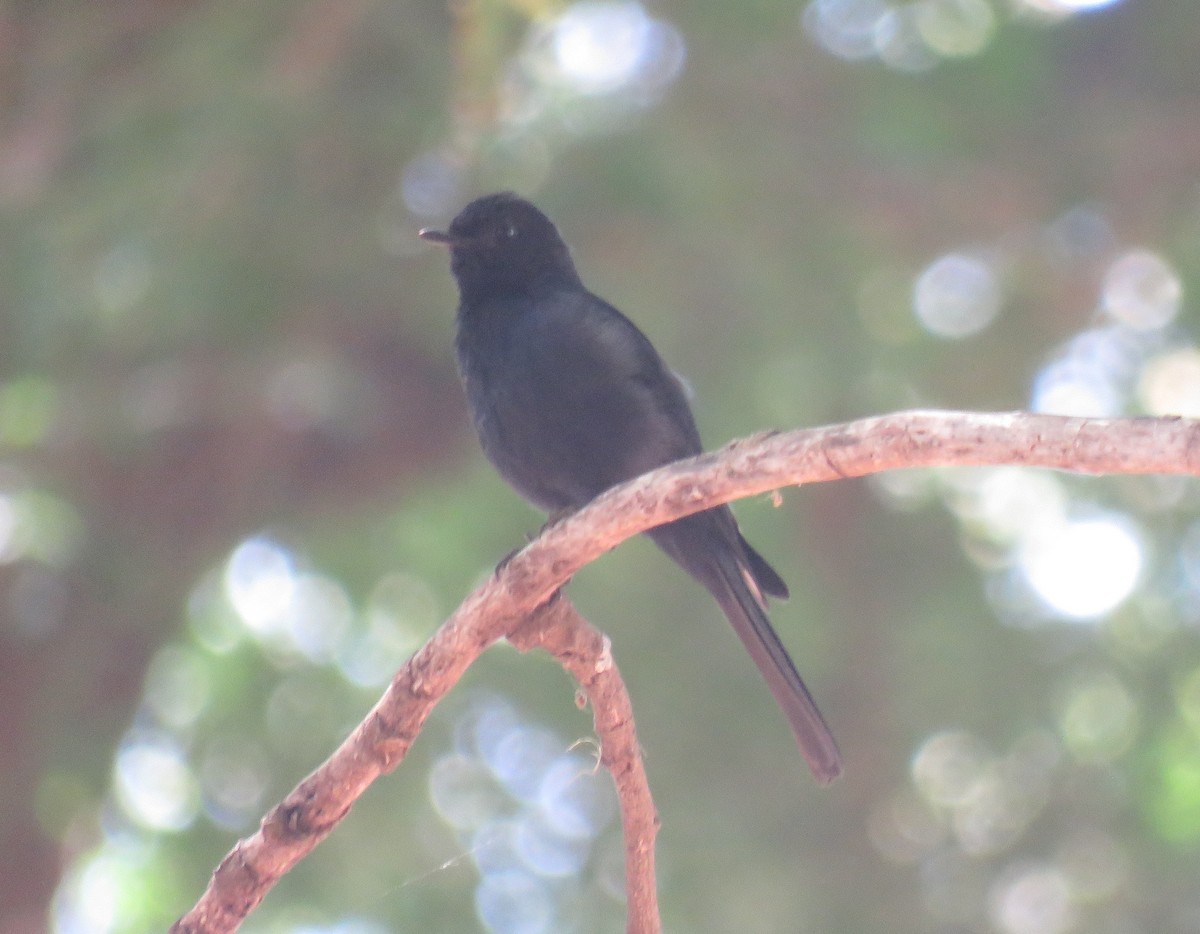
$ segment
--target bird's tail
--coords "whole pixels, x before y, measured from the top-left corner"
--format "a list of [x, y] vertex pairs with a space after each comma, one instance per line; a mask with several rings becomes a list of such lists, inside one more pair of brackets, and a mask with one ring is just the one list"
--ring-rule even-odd
[[711, 592], [761, 673], [775, 699], [788, 720], [803, 755], [817, 781], [825, 785], [840, 776], [842, 769], [841, 755], [830, 730], [782, 642], [767, 617], [765, 594], [786, 597], [787, 589], [779, 575], [743, 539], [729, 515], [729, 541], [714, 542], [713, 535], [725, 540], [719, 517], [704, 513], [650, 531], [651, 537]]
[[787, 718], [803, 755], [818, 783], [827, 784], [837, 778], [842, 770], [841, 756], [831, 732], [786, 649], [768, 618], [757, 585], [747, 567], [736, 562], [732, 555], [725, 553], [720, 558], [723, 592], [714, 592], [714, 596], [764, 678], [773, 696]]

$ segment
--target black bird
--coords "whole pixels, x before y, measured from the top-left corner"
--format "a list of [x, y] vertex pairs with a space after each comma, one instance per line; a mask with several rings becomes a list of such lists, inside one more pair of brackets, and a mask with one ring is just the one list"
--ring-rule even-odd
[[[468, 402], [484, 451], [501, 475], [527, 500], [554, 515], [577, 509], [610, 487], [660, 466], [702, 452], [702, 444], [682, 384], [631, 320], [586, 289], [555, 226], [536, 206], [510, 193], [487, 195], [468, 204], [452, 221], [447, 231], [421, 230], [422, 239], [447, 246], [460, 295], [455, 348]], [[785, 598], [789, 593], [783, 580], [744, 539], [729, 508], [723, 505], [647, 531], [656, 544], [710, 591], [737, 632], [788, 719], [813, 775], [824, 784], [841, 773], [841, 758], [830, 731], [767, 616], [765, 595]]]

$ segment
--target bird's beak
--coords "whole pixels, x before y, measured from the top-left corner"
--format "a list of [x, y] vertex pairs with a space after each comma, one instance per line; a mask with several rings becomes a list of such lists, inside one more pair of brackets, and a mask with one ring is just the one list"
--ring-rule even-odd
[[418, 236], [426, 241], [448, 247], [453, 247], [458, 241], [449, 233], [429, 228], [424, 228], [418, 231]]

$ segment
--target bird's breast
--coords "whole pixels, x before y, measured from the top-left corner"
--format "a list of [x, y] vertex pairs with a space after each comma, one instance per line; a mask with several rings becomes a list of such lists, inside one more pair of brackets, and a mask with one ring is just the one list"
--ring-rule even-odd
[[459, 364], [474, 422], [485, 452], [504, 478], [529, 500], [552, 512], [579, 507], [612, 485], [699, 450], [685, 402], [670, 404], [680, 394], [664, 366], [645, 366], [632, 345], [611, 329], [597, 328], [594, 319], [573, 313], [570, 305], [552, 307], [498, 308], [484, 318], [462, 320], [457, 343]]

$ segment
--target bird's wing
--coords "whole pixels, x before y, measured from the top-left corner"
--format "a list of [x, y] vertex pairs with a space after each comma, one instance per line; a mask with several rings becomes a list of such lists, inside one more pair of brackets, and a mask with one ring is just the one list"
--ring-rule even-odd
[[[539, 399], [547, 425], [552, 425], [561, 455], [572, 459], [572, 473], [590, 478], [592, 497], [608, 487], [661, 465], [700, 452], [701, 440], [681, 386], [644, 334], [618, 310], [587, 292], [578, 292], [539, 311], [539, 318], [531, 323], [529, 339], [525, 342], [529, 397]], [[570, 326], [548, 317], [569, 317]]]

